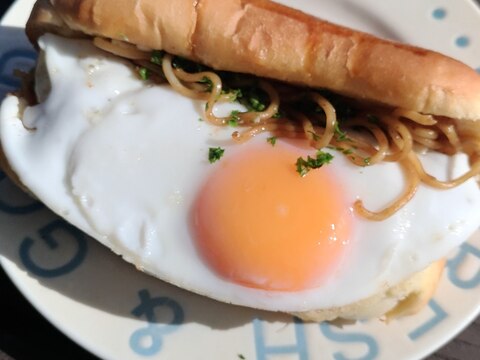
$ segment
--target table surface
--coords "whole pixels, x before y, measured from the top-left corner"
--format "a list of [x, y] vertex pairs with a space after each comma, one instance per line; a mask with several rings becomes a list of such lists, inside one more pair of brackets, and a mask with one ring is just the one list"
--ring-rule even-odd
[[[0, 360], [40, 359], [44, 358], [53, 359], [79, 359], [92, 360], [97, 358], [71, 341], [48, 322], [34, 309], [15, 287], [0, 267], [0, 303], [2, 311], [0, 323]], [[453, 340], [435, 353], [426, 359], [430, 360], [463, 360], [480, 358], [480, 316], [475, 321]], [[8, 9], [13, 0], [2, 0], [0, 4], [0, 17]]]

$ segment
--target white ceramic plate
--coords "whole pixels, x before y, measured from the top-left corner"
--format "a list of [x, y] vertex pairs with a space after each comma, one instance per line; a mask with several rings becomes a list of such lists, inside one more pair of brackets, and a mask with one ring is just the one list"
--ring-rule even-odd
[[[437, 293], [427, 308], [417, 315], [388, 324], [372, 321], [346, 326], [340, 329], [327, 324], [305, 324], [293, 318], [226, 305], [172, 287], [139, 272], [104, 248], [55, 216], [49, 211], [14, 188], [6, 178], [0, 177], [0, 256], [1, 264], [19, 289], [42, 314], [67, 335], [101, 358], [114, 359], [285, 359], [414, 359], [426, 356], [453, 337], [478, 315], [480, 308], [480, 231], [451, 256]], [[459, 59], [478, 69], [480, 65], [480, 13], [471, 0], [404, 0], [282, 0], [305, 10], [312, 10], [333, 21], [388, 37], [441, 51]], [[34, 55], [20, 28], [24, 24], [34, 0], [19, 0], [6, 15], [0, 29], [0, 91], [4, 93], [17, 85], [11, 74], [14, 67], [27, 68], [32, 65]]]

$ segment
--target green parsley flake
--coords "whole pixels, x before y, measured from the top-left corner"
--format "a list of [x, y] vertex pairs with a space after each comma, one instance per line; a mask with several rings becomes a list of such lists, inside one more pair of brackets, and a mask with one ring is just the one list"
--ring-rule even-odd
[[297, 159], [296, 166], [296, 171], [303, 177], [312, 169], [319, 168], [326, 164], [329, 164], [334, 157], [329, 153], [318, 150], [316, 154], [316, 158], [311, 158], [313, 157], [308, 156], [306, 160], [301, 157]]
[[371, 158], [369, 157], [365, 157], [363, 161], [365, 165], [366, 166], [370, 165]]
[[211, 79], [209, 77], [205, 76], [200, 80], [198, 82], [205, 85], [205, 91], [210, 92], [212, 91], [213, 87], [213, 83]]
[[216, 162], [217, 161], [223, 156], [225, 151], [223, 148], [219, 147], [215, 148], [209, 148], [209, 152], [208, 157], [209, 161], [211, 164]]
[[314, 132], [312, 131], [307, 131], [311, 134], [312, 134], [312, 135], [314, 141], [318, 141], [320, 140], [320, 136]]
[[240, 120], [239, 113], [241, 113], [237, 110], [233, 110], [230, 114], [230, 115], [228, 119], [228, 125], [232, 127], [237, 127]]
[[342, 131], [339, 127], [339, 122], [337, 121], [334, 126], [334, 133], [335, 131], [337, 141], [345, 141], [349, 140], [349, 139], [344, 131]]
[[158, 50], [154, 50], [151, 54], [150, 62], [158, 65], [162, 65], [164, 54], [165, 54], [164, 51]]
[[328, 146], [329, 149], [335, 150], [341, 152], [345, 155], [351, 155], [353, 152], [354, 151], [350, 148], [336, 147], [332, 146]]
[[142, 80], [148, 80], [150, 77], [150, 70], [144, 67], [140, 67], [138, 70], [139, 75]]
[[249, 103], [252, 109], [258, 112], [264, 111], [266, 107], [266, 105], [262, 103], [258, 97], [251, 96], [249, 99]]
[[229, 96], [232, 102], [234, 102], [243, 97], [242, 90], [240, 89], [233, 89], [228, 92]]
[[275, 146], [277, 139], [277, 137], [273, 136], [271, 137], [269, 137], [266, 139], [268, 143], [269, 142], [272, 146]]
[[238, 358], [242, 360], [245, 360], [246, 359], [244, 355], [242, 354], [238, 354]]

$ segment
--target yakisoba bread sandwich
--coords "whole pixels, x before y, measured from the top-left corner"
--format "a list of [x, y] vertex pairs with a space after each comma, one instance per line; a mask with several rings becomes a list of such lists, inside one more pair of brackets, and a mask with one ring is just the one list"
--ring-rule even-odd
[[27, 25], [27, 34], [40, 53], [34, 76], [25, 76], [25, 88], [4, 100], [1, 111], [1, 139], [7, 171], [51, 209], [147, 273], [181, 287], [224, 302], [266, 310], [293, 313], [307, 320], [358, 319], [416, 313], [432, 296], [449, 252], [468, 238], [480, 225], [480, 193], [475, 178], [480, 170], [479, 156], [480, 78], [472, 68], [438, 53], [384, 40], [332, 24], [269, 1], [257, 0], [121, 0], [38, 1]]

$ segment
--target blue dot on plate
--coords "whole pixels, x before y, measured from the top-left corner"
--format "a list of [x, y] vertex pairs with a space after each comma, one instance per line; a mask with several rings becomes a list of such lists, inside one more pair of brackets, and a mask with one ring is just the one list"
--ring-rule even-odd
[[445, 18], [447, 14], [446, 10], [443, 8], [436, 8], [432, 13], [433, 18], [440, 20]]
[[470, 38], [466, 36], [458, 36], [460, 37], [456, 38], [455, 43], [458, 47], [462, 47], [463, 48], [469, 46], [470, 42]]

